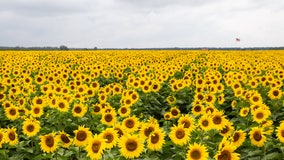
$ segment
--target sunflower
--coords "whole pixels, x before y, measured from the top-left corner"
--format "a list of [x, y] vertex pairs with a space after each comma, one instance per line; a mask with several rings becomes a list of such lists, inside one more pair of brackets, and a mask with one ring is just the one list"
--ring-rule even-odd
[[58, 99], [56, 108], [61, 112], [68, 112], [69, 106], [69, 104], [65, 99], [61, 98], [63, 99]]
[[224, 103], [225, 101], [225, 95], [223, 93], [221, 94], [217, 97], [218, 103], [220, 105]]
[[246, 133], [244, 131], [240, 130], [236, 131], [233, 133], [231, 139], [232, 137], [232, 144], [237, 148], [242, 145], [243, 141], [244, 142], [246, 138]]
[[198, 124], [202, 130], [207, 131], [211, 129], [213, 129], [213, 125], [212, 118], [209, 116], [205, 114], [206, 115], [202, 115], [199, 119]]
[[144, 148], [143, 141], [136, 135], [126, 135], [122, 136], [119, 142], [120, 151], [121, 155], [125, 157], [126, 158], [132, 159], [134, 158], [138, 158], [142, 152]]
[[172, 117], [170, 112], [166, 112], [164, 115], [164, 119], [166, 120], [170, 120]]
[[32, 101], [33, 104], [38, 106], [43, 107], [45, 106], [45, 99], [41, 96], [39, 97], [35, 97]]
[[208, 154], [206, 146], [205, 146], [201, 144], [194, 143], [194, 144], [189, 146], [189, 149], [186, 156], [187, 156], [186, 159], [189, 160], [206, 160], [208, 159], [208, 155], [210, 154]]
[[241, 107], [240, 113], [239, 113], [241, 117], [246, 117], [248, 115], [250, 108], [248, 107], [243, 107], [242, 109]]
[[271, 88], [269, 92], [268, 93], [269, 98], [272, 100], [276, 100], [281, 98], [282, 97], [282, 93], [281, 90], [280, 90], [277, 88]]
[[129, 116], [131, 111], [130, 107], [126, 106], [121, 106], [118, 111], [118, 113], [120, 116], [121, 117], [125, 117]]
[[59, 142], [63, 148], [70, 148], [68, 147], [72, 144], [72, 140], [69, 135], [70, 134], [68, 134], [63, 131], [62, 131], [58, 133], [57, 137], [59, 141]]
[[81, 103], [79, 104], [74, 104], [72, 111], [72, 115], [75, 117], [83, 117], [87, 111], [87, 107], [83, 104]]
[[182, 115], [178, 120], [178, 125], [180, 125], [184, 127], [185, 128], [189, 129], [190, 132], [194, 130], [196, 126], [195, 126], [194, 122], [194, 118], [193, 118], [187, 114], [186, 115]]
[[6, 135], [4, 129], [0, 128], [0, 148], [2, 148], [2, 143], [3, 145], [6, 141]]
[[28, 137], [32, 137], [36, 135], [40, 130], [41, 126], [40, 128], [40, 122], [34, 119], [26, 119], [23, 123], [22, 129], [24, 134], [28, 136]]
[[260, 94], [256, 92], [254, 93], [253, 94], [249, 99], [249, 100], [251, 103], [252, 104], [261, 104], [262, 102], [262, 98]]
[[105, 142], [102, 138], [101, 136], [95, 135], [92, 137], [91, 137], [85, 149], [87, 152], [87, 156], [91, 158], [92, 160], [95, 159], [99, 160], [100, 159], [102, 155], [104, 150], [105, 150]]
[[122, 122], [122, 126], [125, 131], [128, 132], [128, 133], [137, 131], [139, 126], [140, 126], [139, 124], [139, 120], [138, 119], [135, 115], [124, 119]]
[[8, 128], [6, 131], [6, 137], [5, 135], [6, 139], [6, 142], [13, 146], [17, 145], [18, 143], [18, 134], [16, 132], [17, 129], [13, 127], [12, 128]]
[[191, 110], [191, 111], [194, 116], [198, 116], [202, 114], [204, 110], [204, 106], [200, 104], [197, 104], [193, 106]]
[[95, 115], [101, 114], [102, 112], [102, 108], [100, 104], [95, 104], [93, 105], [92, 106], [92, 112], [91, 113]]
[[239, 160], [240, 158], [239, 159], [239, 155], [238, 153], [234, 153], [235, 147], [231, 145], [227, 145], [225, 146], [220, 150], [219, 150], [215, 156], [215, 159], [218, 160]]
[[284, 143], [284, 121], [281, 121], [280, 125], [277, 127], [276, 132], [277, 139], [282, 143]]
[[170, 107], [171, 118], [178, 118], [180, 115], [180, 111], [176, 106], [171, 108]]
[[228, 121], [223, 114], [223, 112], [219, 111], [215, 112], [212, 114], [213, 129], [214, 128], [218, 130], [222, 130], [224, 128]]
[[190, 134], [189, 130], [180, 125], [176, 126], [171, 127], [171, 130], [169, 136], [172, 142], [178, 145], [182, 146], [186, 144], [189, 140], [190, 138]]
[[103, 112], [102, 116], [100, 121], [102, 121], [100, 122], [109, 126], [113, 126], [116, 122], [116, 113], [115, 111], [112, 111], [108, 112]]
[[54, 132], [51, 133], [46, 135], [40, 136], [40, 144], [39, 142], [42, 151], [47, 153], [51, 153], [55, 152], [58, 147], [58, 143], [59, 141], [57, 137], [56, 137]]
[[253, 116], [253, 121], [258, 122], [256, 123], [261, 123], [267, 119], [271, 114], [270, 110], [265, 109], [261, 108], [258, 108], [252, 112]]
[[229, 121], [221, 131], [220, 129], [220, 134], [224, 137], [228, 137], [234, 129], [233, 125], [232, 125]]
[[119, 138], [125, 134], [125, 133], [121, 125], [122, 124], [116, 123], [115, 123], [113, 127], [116, 132], [117, 133]]
[[165, 138], [165, 134], [162, 129], [158, 128], [156, 129], [152, 132], [151, 133], [149, 136], [149, 138], [147, 140], [148, 147], [150, 150], [157, 151], [161, 150], [164, 143], [165, 143], [164, 136]]
[[17, 119], [19, 116], [19, 114], [18, 107], [16, 107], [13, 105], [9, 106], [11, 107], [5, 108], [5, 114], [8, 119], [13, 121]]
[[35, 105], [34, 104], [31, 108], [30, 114], [31, 112], [32, 117], [41, 117], [44, 113], [43, 108], [39, 106]]
[[155, 131], [155, 130], [158, 126], [155, 124], [151, 123], [147, 123], [141, 122], [140, 125], [140, 138], [144, 140], [149, 137], [152, 132]]
[[113, 128], [109, 128], [105, 129], [104, 131], [102, 131], [101, 135], [105, 140], [105, 148], [110, 149], [114, 147], [118, 141], [119, 137], [118, 139], [118, 134], [116, 130]]
[[84, 126], [78, 126], [78, 129], [74, 131], [75, 135], [74, 141], [73, 142], [76, 146], [83, 147], [87, 145], [89, 140], [90, 139], [92, 135], [91, 131], [89, 131], [89, 128], [85, 128]]
[[0, 91], [0, 102], [3, 102], [6, 98], [6, 94], [5, 93], [1, 93]]
[[166, 100], [169, 104], [173, 105], [176, 101], [176, 98], [172, 95], [171, 95], [167, 97]]
[[263, 134], [265, 134], [263, 130], [263, 128], [255, 127], [253, 127], [249, 133], [251, 142], [252, 144], [258, 147], [262, 147], [264, 144], [266, 140], [266, 136]]

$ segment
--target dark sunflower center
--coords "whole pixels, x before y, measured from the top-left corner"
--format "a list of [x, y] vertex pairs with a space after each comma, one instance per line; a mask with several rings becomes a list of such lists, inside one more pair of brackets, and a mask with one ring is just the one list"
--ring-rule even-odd
[[105, 121], [107, 122], [111, 122], [113, 118], [114, 117], [110, 114], [106, 114], [105, 117]]
[[14, 132], [10, 132], [8, 135], [9, 139], [12, 141], [14, 141], [16, 138], [16, 136]]
[[33, 132], [35, 128], [34, 125], [30, 124], [26, 127], [26, 128], [28, 132]]
[[121, 109], [121, 113], [123, 114], [127, 113], [127, 108], [123, 107]]
[[223, 150], [219, 156], [218, 155], [218, 160], [231, 160], [231, 153], [229, 151], [225, 150], [224, 151]]
[[212, 96], [208, 96], [206, 99], [207, 102], [211, 102], [213, 100]]
[[124, 102], [128, 105], [131, 104], [131, 100], [128, 99]]
[[282, 128], [281, 133], [281, 137], [284, 137], [284, 130]]
[[65, 134], [61, 134], [61, 136], [60, 137], [63, 143], [69, 143], [70, 141], [70, 140]]
[[65, 109], [65, 104], [61, 102], [59, 104], [59, 108], [63, 109], [64, 107]]
[[256, 118], [258, 119], [262, 119], [264, 117], [263, 113], [257, 113]]
[[82, 141], [86, 140], [87, 136], [87, 133], [84, 131], [78, 131], [76, 136], [77, 140]]
[[191, 151], [190, 156], [192, 159], [200, 159], [201, 158], [201, 154], [199, 150], [195, 149], [196, 150]]
[[100, 107], [98, 106], [94, 106], [94, 112], [99, 112], [100, 111]]
[[159, 137], [160, 139], [159, 134], [155, 133], [152, 135], [151, 136], [151, 143], [154, 144], [158, 143], [159, 141]]
[[258, 102], [259, 101], [259, 97], [255, 96], [254, 95], [253, 100], [254, 102]]
[[45, 143], [49, 148], [50, 146], [50, 148], [54, 146], [54, 138], [52, 136], [48, 136], [49, 137], [46, 137]]
[[178, 115], [178, 111], [175, 109], [174, 108], [171, 112], [171, 113], [173, 116], [177, 116]]
[[257, 141], [260, 141], [262, 138], [262, 136], [260, 132], [258, 131], [253, 134], [253, 138]]
[[223, 119], [219, 116], [214, 116], [213, 119], [214, 124], [221, 124], [222, 120]]
[[279, 94], [279, 91], [278, 90], [274, 90], [273, 93], [273, 94], [276, 98]]
[[197, 105], [199, 106], [194, 107], [194, 111], [196, 112], [200, 112], [201, 110], [201, 106]]
[[2, 142], [3, 138], [3, 134], [1, 132], [0, 134], [0, 144]]
[[107, 139], [106, 143], [111, 143], [112, 142], [114, 138], [112, 134], [109, 133], [105, 135], [104, 138]]
[[94, 153], [98, 153], [100, 149], [101, 145], [102, 144], [98, 141], [97, 141], [93, 143], [92, 146], [92, 150]]
[[127, 128], [133, 128], [135, 124], [135, 122], [131, 119], [130, 119], [125, 122], [127, 123], [125, 123]]
[[76, 106], [74, 110], [76, 113], [81, 113], [82, 112], [82, 108], [80, 106]]
[[132, 99], [135, 100], [137, 99], [137, 95], [136, 94], [132, 94]]
[[224, 126], [226, 127], [222, 129], [221, 132], [222, 134], [226, 134], [229, 130], [229, 127], [228, 126]]
[[36, 104], [42, 104], [43, 103], [42, 99], [37, 99], [36, 102]]
[[149, 137], [150, 133], [155, 130], [154, 129], [153, 127], [149, 127], [144, 130], [144, 134], [148, 137]]
[[181, 124], [183, 124], [184, 128], [189, 128], [191, 123], [190, 122], [185, 120], [186, 121], [182, 121]]
[[126, 149], [129, 151], [135, 151], [137, 149], [138, 145], [136, 141], [132, 140], [128, 140], [126, 143]]
[[176, 133], [176, 138], [181, 139], [185, 137], [185, 131], [183, 130], [177, 130]]
[[203, 120], [202, 122], [202, 126], [207, 127], [209, 124], [208, 120]]
[[235, 133], [233, 137], [233, 142], [237, 142], [239, 140], [240, 136], [240, 134], [239, 133]]
[[16, 115], [17, 111], [13, 108], [11, 110], [10, 108], [9, 114], [13, 116]]
[[33, 110], [35, 114], [41, 113], [40, 112], [40, 108], [36, 107], [37, 108], [33, 108], [35, 109]]

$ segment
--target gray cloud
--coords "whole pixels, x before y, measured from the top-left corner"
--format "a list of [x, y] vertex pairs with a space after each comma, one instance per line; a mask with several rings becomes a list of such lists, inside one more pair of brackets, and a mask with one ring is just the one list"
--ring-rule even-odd
[[[10, 0], [0, 2], [0, 46], [45, 46], [49, 45], [58, 46], [62, 44], [72, 47], [153, 47], [201, 47], [205, 46], [212, 47], [230, 47], [239, 46], [243, 47], [252, 46], [283, 46], [284, 42], [283, 38], [284, 34], [283, 30], [284, 24], [280, 19], [284, 17], [284, 2], [281, 0], [241, 0], [237, 1], [229, 0], [219, 0], [215, 1], [207, 0], [112, 0], [60, 0]], [[235, 37], [240, 37], [242, 42], [238, 43], [235, 42]]]

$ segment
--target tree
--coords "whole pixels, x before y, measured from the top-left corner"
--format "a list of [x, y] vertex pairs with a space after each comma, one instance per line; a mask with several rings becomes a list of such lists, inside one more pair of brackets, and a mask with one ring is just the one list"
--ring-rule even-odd
[[62, 45], [58, 48], [61, 50], [69, 50], [67, 46], [63, 45]]

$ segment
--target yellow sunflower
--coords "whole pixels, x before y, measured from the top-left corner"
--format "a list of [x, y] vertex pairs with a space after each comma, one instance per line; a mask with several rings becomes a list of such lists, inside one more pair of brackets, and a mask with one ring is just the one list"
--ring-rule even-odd
[[194, 116], [198, 116], [202, 114], [204, 110], [204, 106], [200, 104], [197, 104], [193, 106], [191, 110], [191, 111]]
[[110, 149], [114, 147], [117, 143], [119, 138], [118, 139], [118, 134], [116, 130], [113, 128], [109, 128], [105, 129], [104, 131], [102, 131], [101, 135], [105, 140], [105, 148]]
[[116, 112], [114, 111], [110, 111], [112, 112], [103, 112], [102, 116], [100, 122], [101, 120], [101, 124], [102, 123], [109, 126], [113, 126], [116, 122]]
[[172, 95], [171, 95], [167, 97], [166, 100], [168, 103], [172, 105], [173, 104], [176, 102], [176, 98]]
[[81, 147], [85, 147], [88, 143], [89, 139], [91, 138], [92, 134], [89, 130], [89, 128], [85, 128], [84, 126], [78, 126], [78, 129], [74, 131], [75, 135], [73, 143], [77, 146]]
[[75, 117], [83, 117], [87, 111], [87, 106], [83, 105], [85, 104], [79, 103], [81, 104], [74, 104], [72, 111], [72, 115]]
[[180, 125], [176, 126], [171, 127], [171, 130], [169, 136], [172, 142], [178, 145], [182, 146], [186, 144], [189, 140], [190, 138], [190, 134], [189, 130]]
[[40, 144], [39, 142], [42, 151], [47, 153], [51, 153], [55, 152], [58, 147], [58, 143], [59, 141], [57, 137], [56, 137], [54, 132], [51, 133], [46, 135], [40, 136]]
[[185, 128], [189, 129], [190, 132], [194, 130], [196, 126], [195, 126], [194, 122], [194, 118], [190, 116], [187, 114], [186, 115], [182, 115], [178, 120], [178, 125], [181, 125]]
[[2, 143], [3, 145], [6, 141], [6, 134], [4, 129], [0, 128], [0, 148], [2, 148]]
[[72, 143], [72, 139], [71, 139], [69, 134], [68, 134], [63, 131], [62, 131], [58, 133], [57, 137], [59, 140], [60, 145], [64, 148], [69, 148], [69, 147]]
[[151, 133], [149, 136], [149, 138], [147, 140], [148, 147], [149, 149], [154, 151], [158, 151], [162, 149], [164, 142], [165, 144], [164, 136], [165, 138], [165, 134], [163, 130], [159, 128], [156, 129], [152, 132]]
[[19, 114], [18, 107], [16, 107], [13, 105], [9, 106], [11, 107], [5, 108], [5, 114], [8, 119], [13, 121], [17, 119], [18, 117], [19, 119]]
[[171, 108], [170, 107], [171, 118], [178, 118], [180, 115], [180, 111], [176, 106]]
[[102, 155], [104, 150], [105, 150], [105, 143], [104, 139], [101, 136], [95, 135], [92, 137], [91, 137], [85, 149], [87, 152], [87, 156], [89, 157], [93, 160], [98, 160], [100, 159]]
[[246, 138], [246, 133], [244, 131], [240, 130], [236, 131], [233, 133], [231, 138], [233, 139], [231, 141], [234, 146], [236, 146], [236, 148], [237, 148], [242, 145], [243, 141], [244, 142]]
[[282, 91], [280, 89], [276, 88], [271, 88], [269, 92], [268, 93], [269, 98], [272, 100], [276, 100], [281, 98], [282, 96]]
[[284, 143], [284, 122], [283, 120], [277, 128], [276, 131], [276, 135], [278, 139], [281, 143]]
[[228, 121], [223, 114], [223, 112], [219, 111], [215, 112], [212, 114], [213, 129], [214, 128], [218, 130], [222, 130], [224, 128]]
[[252, 105], [253, 104], [261, 104], [262, 102], [262, 98], [260, 94], [256, 92], [254, 93], [253, 94], [249, 99]]
[[144, 148], [143, 141], [136, 135], [132, 135], [126, 134], [120, 138], [119, 144], [120, 150], [121, 155], [125, 157], [126, 158], [132, 159], [134, 158], [138, 158], [142, 152]]
[[189, 160], [207, 160], [208, 158], [209, 153], [208, 155], [208, 153], [205, 145], [194, 143], [194, 144], [189, 146], [189, 150], [188, 150], [186, 159]]
[[100, 104], [94, 104], [92, 107], [92, 112], [91, 113], [95, 115], [98, 115], [102, 113], [102, 108]]
[[248, 107], [243, 107], [242, 109], [241, 107], [240, 113], [239, 113], [241, 117], [246, 117], [248, 115], [250, 108]]
[[137, 131], [139, 126], [140, 126], [138, 118], [134, 115], [134, 116], [129, 117], [124, 119], [122, 122], [122, 126], [125, 131], [128, 132], [128, 133]]
[[8, 128], [6, 131], [6, 142], [10, 144], [8, 145], [10, 145], [14, 146], [18, 144], [19, 140], [18, 139], [18, 134], [16, 132], [16, 128], [12, 127], [13, 128]]
[[118, 111], [118, 113], [120, 116], [121, 117], [125, 117], [129, 116], [131, 111], [130, 107], [123, 105], [125, 106], [121, 106]]
[[253, 127], [249, 133], [251, 142], [252, 144], [258, 147], [260, 147], [264, 146], [264, 144], [266, 141], [266, 136], [263, 134], [265, 134], [263, 130], [263, 128], [255, 127]]
[[140, 138], [144, 140], [148, 138], [153, 131], [158, 127], [157, 124], [149, 123], [141, 122], [140, 125], [140, 131], [139, 129], [140, 133]]
[[41, 117], [44, 113], [43, 108], [39, 106], [35, 105], [34, 104], [31, 108], [31, 111], [30, 112], [32, 117]]
[[227, 145], [225, 146], [220, 150], [219, 150], [215, 156], [215, 159], [218, 160], [239, 160], [240, 158], [239, 159], [239, 155], [238, 153], [234, 153], [235, 147], [231, 145]]
[[61, 112], [68, 112], [69, 106], [69, 104], [65, 99], [61, 98], [63, 99], [58, 99], [56, 108]]
[[34, 119], [26, 119], [23, 123], [22, 129], [24, 134], [28, 136], [28, 137], [32, 137], [36, 135], [40, 130], [41, 126], [40, 128], [40, 122]]
[[164, 115], [164, 119], [166, 120], [170, 120], [172, 117], [170, 112], [166, 112]]
[[261, 123], [267, 119], [271, 114], [270, 110], [261, 108], [258, 108], [252, 112], [253, 116], [253, 121], [258, 122], [256, 123]]
[[213, 125], [212, 118], [209, 116], [205, 114], [206, 115], [201, 116], [199, 119], [198, 124], [202, 130], [207, 131], [213, 129]]

